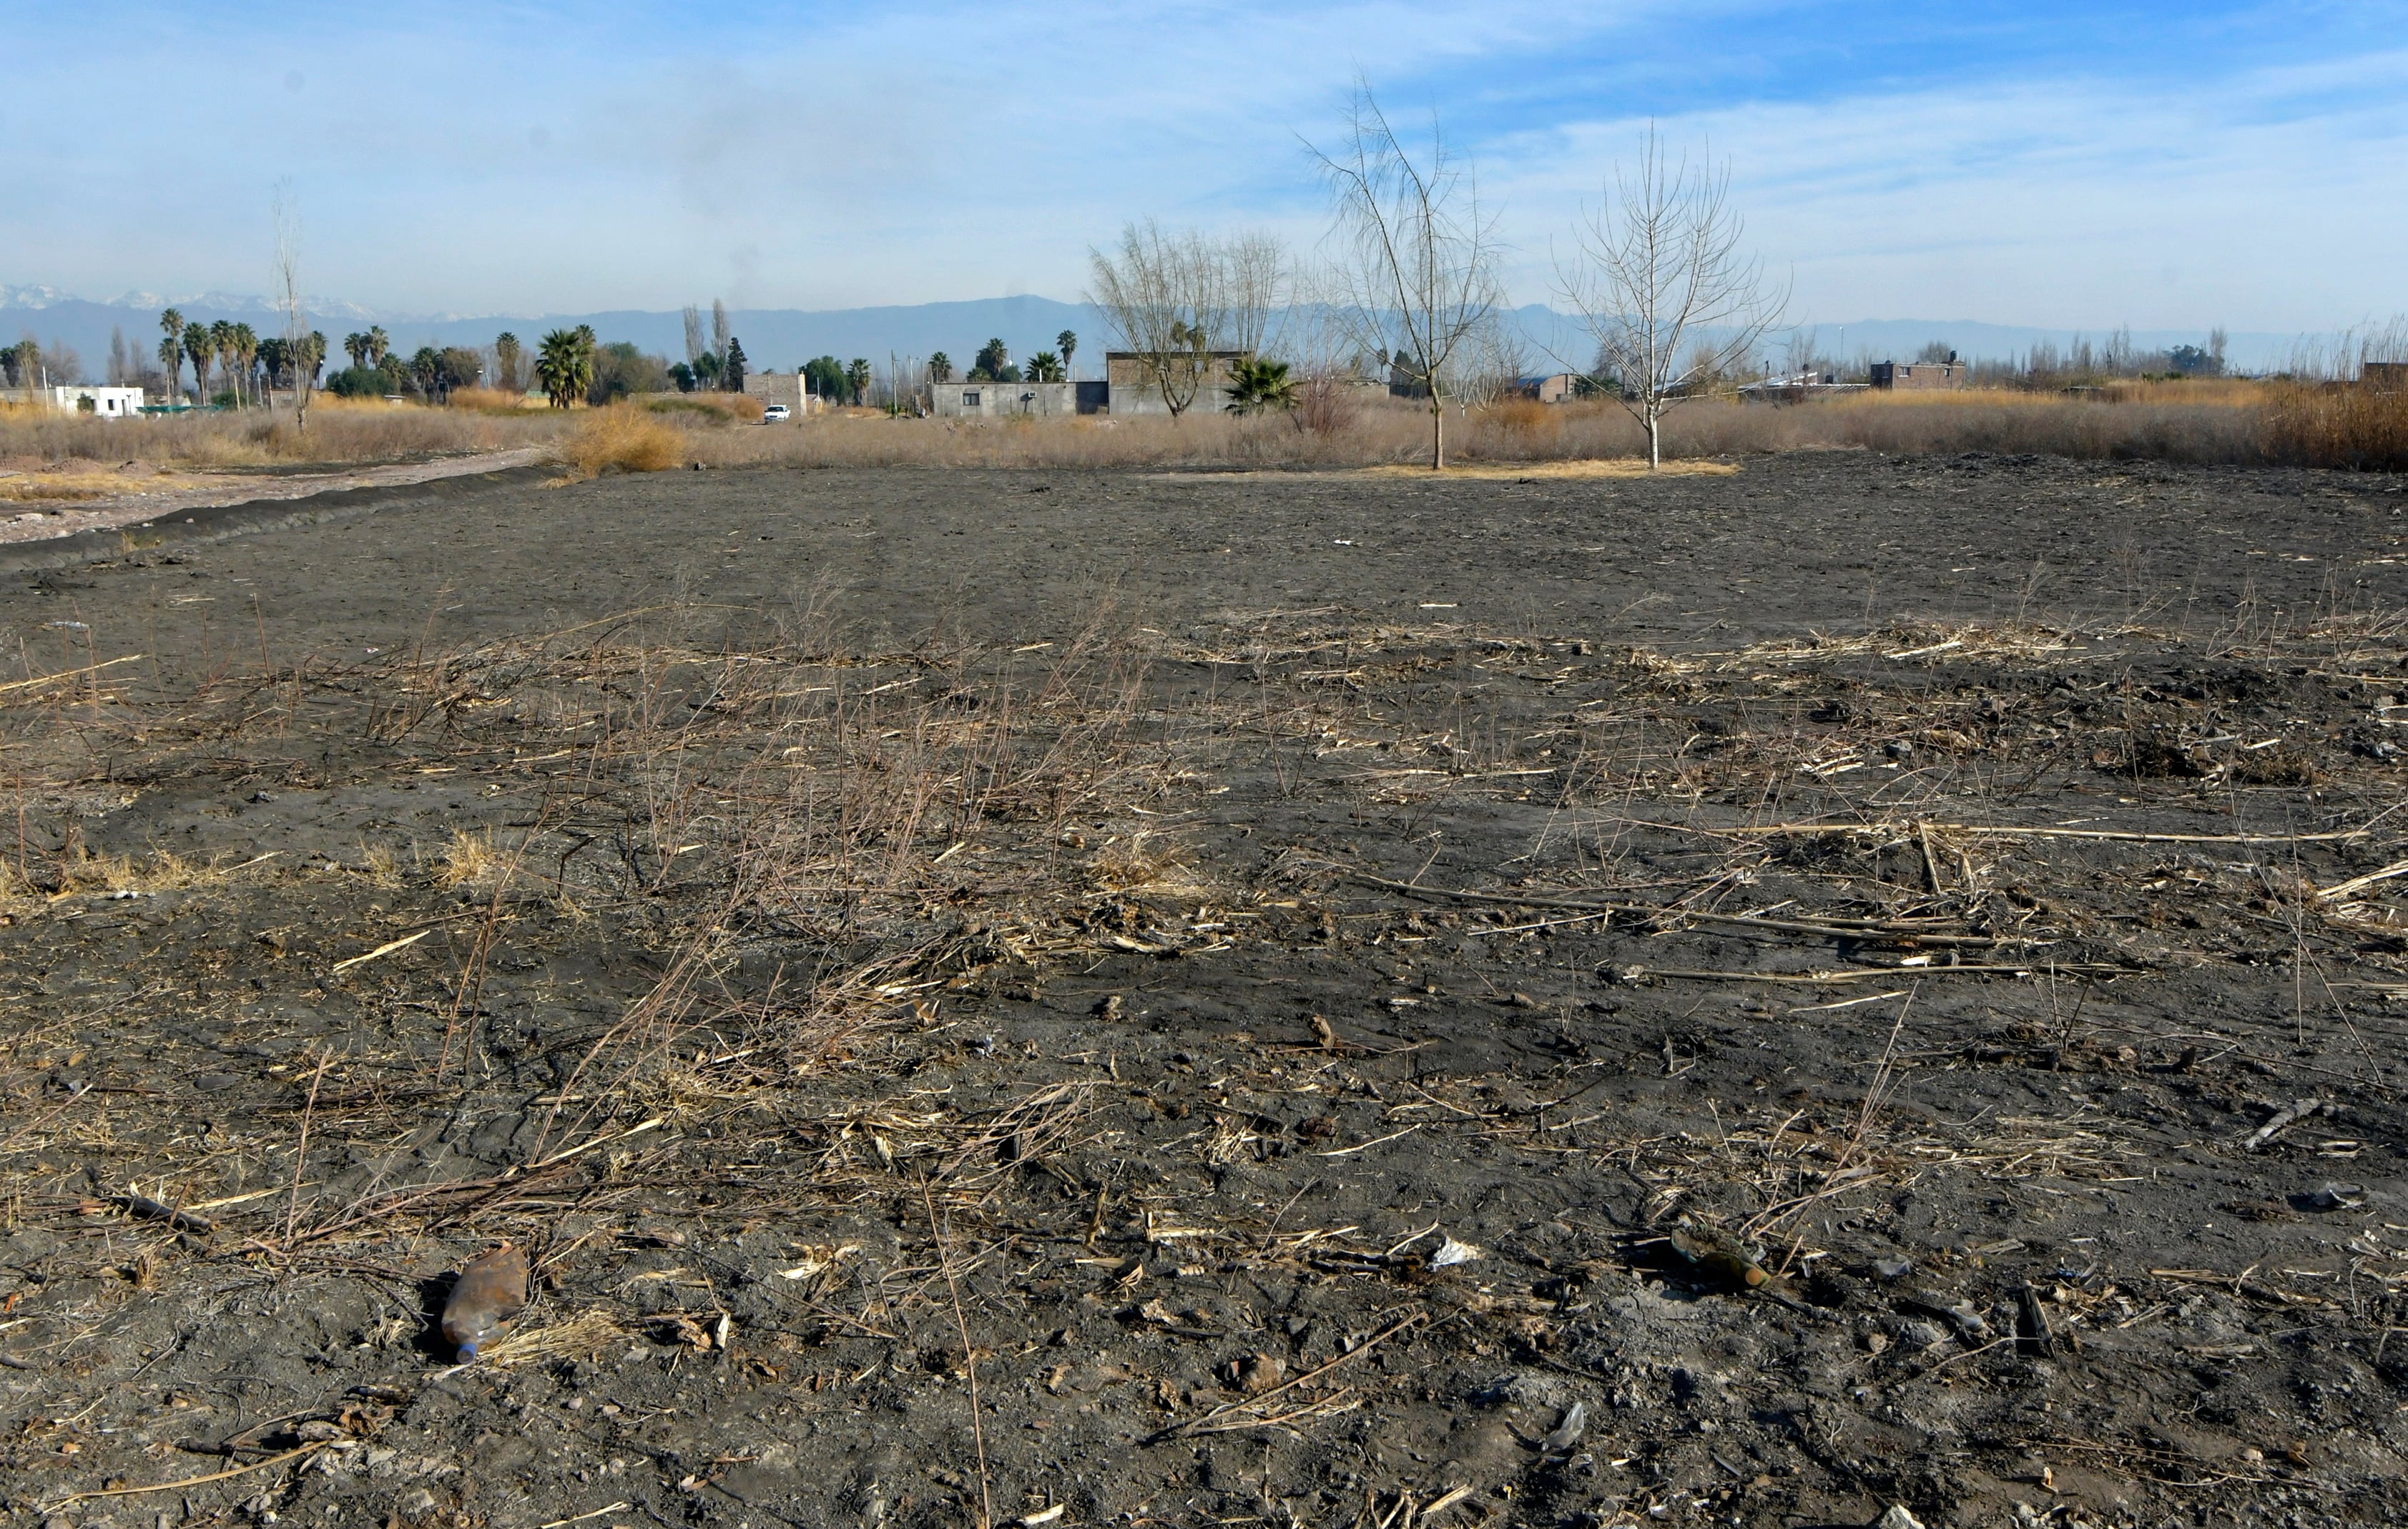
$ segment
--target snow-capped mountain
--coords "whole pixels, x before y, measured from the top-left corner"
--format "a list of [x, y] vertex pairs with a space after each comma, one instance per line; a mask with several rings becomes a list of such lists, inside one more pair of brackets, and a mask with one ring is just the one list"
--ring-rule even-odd
[[[171, 296], [134, 290], [108, 300], [87, 300], [48, 285], [0, 285], [0, 311], [47, 310], [73, 304], [94, 308], [124, 309], [136, 314], [153, 315], [166, 307], [203, 309], [218, 315], [279, 314], [280, 310], [273, 300], [261, 294], [208, 291]], [[383, 315], [355, 303], [322, 296], [304, 297], [305, 309], [313, 316], [343, 321], [406, 320], [408, 316]]]

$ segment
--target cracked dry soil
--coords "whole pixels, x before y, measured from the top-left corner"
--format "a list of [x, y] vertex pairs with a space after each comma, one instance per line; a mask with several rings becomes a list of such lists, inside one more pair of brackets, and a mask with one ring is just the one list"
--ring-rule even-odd
[[[528, 486], [7, 581], [0, 607], [17, 651], [0, 718], [19, 831], [6, 867], [0, 1123], [0, 1494], [11, 1521], [59, 1525], [1068, 1524], [1863, 1524], [1900, 1503], [1928, 1524], [2378, 1523], [2404, 1518], [2400, 1052], [2408, 970], [2401, 917], [2403, 486], [2392, 479], [1835, 453], [1750, 461], [1728, 479], [1426, 482], [1365, 477], [761, 471]], [[479, 1365], [455, 1368], [433, 1325], [453, 1270], [505, 1239], [535, 1254], [533, 1307]]]

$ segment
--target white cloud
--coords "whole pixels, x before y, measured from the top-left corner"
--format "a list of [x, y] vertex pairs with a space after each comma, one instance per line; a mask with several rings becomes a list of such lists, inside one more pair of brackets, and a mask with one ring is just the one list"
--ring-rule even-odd
[[[1401, 117], [1441, 106], [1517, 246], [1516, 299], [1547, 295], [1547, 251], [1668, 91], [1748, 76], [1759, 22], [1832, 29], [1846, 16], [1753, 0], [1697, 5], [1373, 0], [1328, 6], [1073, 4], [721, 10], [684, 23], [646, 9], [411, 8], [366, 24], [331, 11], [293, 31], [155, 12], [47, 13], [20, 29], [49, 67], [18, 82], [0, 202], [16, 213], [0, 280], [96, 290], [265, 287], [270, 184], [292, 175], [308, 225], [307, 280], [383, 308], [542, 311], [666, 305], [717, 292], [742, 305], [826, 307], [1029, 291], [1075, 296], [1087, 249], [1130, 217], [1276, 227], [1309, 245], [1322, 204], [1296, 136], [1326, 131], [1358, 68]], [[2174, 83], [2172, 70], [2001, 79], [1961, 41], [1945, 86], [1881, 94], [1855, 85], [1813, 100], [1749, 98], [1662, 119], [1674, 141], [1712, 140], [1770, 264], [1797, 272], [1799, 314], [1825, 322], [1907, 314], [2073, 325], [2325, 327], [2408, 305], [2397, 287], [2408, 54], [2388, 50]], [[1566, 110], [1562, 98], [1620, 70], [1611, 107]], [[1691, 53], [1673, 19], [1732, 48]]]
[[[2408, 305], [2387, 252], [2408, 242], [2401, 150], [2408, 146], [2408, 53], [2391, 51], [2312, 69], [2283, 68], [2222, 81], [2215, 90], [2141, 92], [2107, 79], [1868, 95], [1811, 104], [1743, 105], [1660, 122], [1670, 142], [1700, 145], [1734, 167], [1733, 193], [1768, 263], [1797, 273], [1796, 314], [1826, 322], [1870, 316], [1970, 317], [2002, 322], [2169, 327], [2220, 322], [2264, 329], [2318, 328]], [[1631, 155], [1646, 123], [1628, 120], [1580, 123], [1498, 146], [1513, 229], [1525, 236], [1524, 283], [1545, 287], [1545, 229], [1569, 226], [1620, 158]]]

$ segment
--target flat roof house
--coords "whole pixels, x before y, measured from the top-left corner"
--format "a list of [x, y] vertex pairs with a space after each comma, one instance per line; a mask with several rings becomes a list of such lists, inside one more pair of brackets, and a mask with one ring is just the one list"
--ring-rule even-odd
[[64, 412], [82, 412], [111, 419], [138, 417], [145, 405], [145, 393], [141, 388], [79, 384], [55, 384], [48, 386], [0, 391], [0, 402], [47, 407]]
[[1924, 390], [1957, 388], [1965, 384], [1969, 369], [1952, 351], [1947, 361], [1903, 364], [1886, 361], [1871, 364], [1869, 374], [1869, 385], [1874, 389]]

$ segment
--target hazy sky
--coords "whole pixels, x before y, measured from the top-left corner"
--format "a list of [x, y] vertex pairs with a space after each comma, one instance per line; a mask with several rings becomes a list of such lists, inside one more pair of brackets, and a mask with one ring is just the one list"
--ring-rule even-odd
[[1916, 316], [2077, 327], [2323, 329], [2408, 307], [2408, 4], [1822, 3], [1733, 0], [1211, 5], [893, 3], [841, 7], [728, 0], [699, 6], [62, 4], [0, 0], [0, 57], [10, 60], [0, 169], [0, 283], [46, 283], [85, 296], [268, 288], [271, 187], [289, 176], [306, 223], [306, 286], [383, 309], [530, 312], [667, 307], [721, 294], [736, 307], [834, 307], [1082, 290], [1085, 250], [1134, 216], [1213, 227], [1272, 226], [1308, 249], [1322, 231], [1323, 200], [1298, 139], [1327, 140], [1358, 71], [1398, 118], [1439, 117], [1477, 170], [1514, 251], [1508, 277], [1517, 302], [1547, 299], [1552, 250], [1653, 118], [1670, 138], [1727, 159], [1760, 253], [1797, 284], [1791, 315], [1811, 322]]

